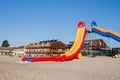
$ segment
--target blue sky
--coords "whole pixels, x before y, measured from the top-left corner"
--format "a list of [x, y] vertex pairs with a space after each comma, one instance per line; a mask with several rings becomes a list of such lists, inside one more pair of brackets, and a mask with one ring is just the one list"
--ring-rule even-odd
[[[77, 29], [77, 25], [79, 21], [84, 21], [86, 24], [87, 29], [91, 29], [90, 25], [92, 21], [96, 21], [98, 25], [99, 26], [106, 29], [110, 29], [119, 33], [120, 33], [120, 0], [0, 0], [0, 43], [1, 45], [3, 40], [8, 40], [11, 46], [19, 46], [26, 45], [30, 43], [38, 42], [42, 40], [57, 39], [65, 43], [69, 43], [67, 42], [72, 41], [76, 38], [75, 37]], [[120, 47], [120, 43], [112, 39], [109, 39], [105, 37], [100, 36], [96, 34], [93, 34], [92, 37], [95, 38], [100, 38], [107, 42], [108, 45], [112, 47]]]

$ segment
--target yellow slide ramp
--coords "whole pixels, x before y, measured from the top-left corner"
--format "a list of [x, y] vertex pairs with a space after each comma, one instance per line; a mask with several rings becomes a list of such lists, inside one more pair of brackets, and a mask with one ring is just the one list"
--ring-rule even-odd
[[80, 50], [81, 50], [84, 43], [84, 41], [86, 34], [86, 28], [84, 22], [79, 22], [78, 27], [78, 29], [75, 40], [74, 39], [74, 43], [70, 50], [68, 51], [64, 54], [64, 55], [67, 57], [65, 58], [70, 57], [73, 58], [71, 57], [76, 58], [80, 58], [82, 56], [80, 52]]
[[77, 33], [76, 38], [73, 45], [70, 50], [65, 53], [66, 56], [69, 56], [76, 52], [79, 48], [82, 43], [82, 42], [84, 38], [84, 32], [85, 34], [84, 30], [85, 32], [85, 27], [81, 28], [78, 28], [78, 29]]

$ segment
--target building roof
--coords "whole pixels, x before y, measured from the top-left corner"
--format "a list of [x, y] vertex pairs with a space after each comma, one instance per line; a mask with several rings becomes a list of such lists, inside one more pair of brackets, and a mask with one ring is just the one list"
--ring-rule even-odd
[[56, 48], [57, 49], [66, 48], [66, 44], [62, 43], [64, 42], [58, 41], [60, 42], [56, 42], [50, 45], [50, 48]]
[[33, 43], [26, 46], [24, 47], [27, 49], [33, 49], [46, 48], [54, 48], [58, 49], [61, 48], [65, 48], [66, 46], [67, 45], [60, 41], [52, 42], [54, 41], [49, 42], [43, 41], [44, 42], [37, 43]]
[[[86, 45], [98, 48], [108, 48], [107, 44], [101, 39], [95, 39], [91, 40], [86, 40], [85, 43], [86, 41], [85, 45]], [[91, 46], [91, 44], [92, 44], [92, 45]]]

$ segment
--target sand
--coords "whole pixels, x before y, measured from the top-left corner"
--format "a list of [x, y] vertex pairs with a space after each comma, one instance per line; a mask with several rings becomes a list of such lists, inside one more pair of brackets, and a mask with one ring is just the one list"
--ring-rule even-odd
[[83, 58], [79, 60], [75, 60], [64, 62], [44, 62], [26, 63], [16, 63], [22, 58], [14, 57], [4, 56], [0, 56], [0, 80], [120, 80], [120, 58], [103, 57], [99, 57], [91, 58], [83, 57]]

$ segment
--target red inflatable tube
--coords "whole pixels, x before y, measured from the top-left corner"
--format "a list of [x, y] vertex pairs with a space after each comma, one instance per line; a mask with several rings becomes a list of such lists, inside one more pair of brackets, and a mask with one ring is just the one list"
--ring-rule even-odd
[[83, 27], [85, 27], [85, 23], [82, 21], [78, 23], [78, 28]]

